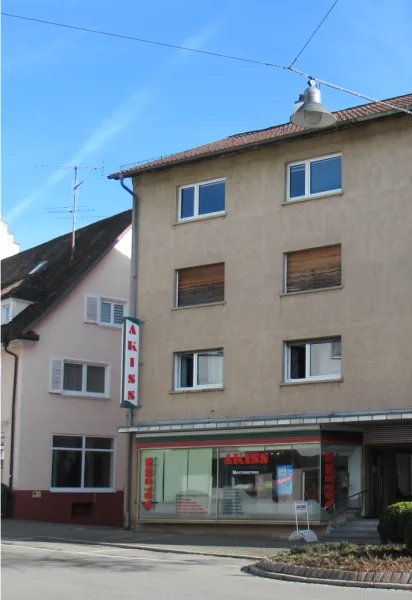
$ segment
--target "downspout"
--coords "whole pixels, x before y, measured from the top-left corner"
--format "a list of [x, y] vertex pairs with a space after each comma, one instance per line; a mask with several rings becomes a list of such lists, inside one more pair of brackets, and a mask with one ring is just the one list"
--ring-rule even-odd
[[10, 507], [10, 513], [12, 510], [13, 503], [12, 500], [13, 482], [14, 460], [14, 451], [15, 429], [16, 400], [17, 396], [18, 369], [19, 363], [19, 358], [17, 354], [9, 350], [9, 339], [4, 339], [4, 349], [6, 353], [14, 357], [14, 374], [13, 379], [12, 400], [11, 423], [10, 453], [9, 476]]
[[[132, 222], [132, 241], [131, 264], [131, 280], [130, 303], [130, 316], [137, 319], [137, 292], [138, 270], [138, 230], [139, 208], [139, 198], [134, 192], [124, 184], [124, 177], [120, 177], [120, 185], [133, 197]], [[132, 489], [132, 476], [135, 434], [129, 431], [128, 438], [127, 467], [126, 486], [125, 529], [131, 529]], [[134, 409], [129, 407], [128, 418], [128, 425], [132, 428], [134, 421]]]

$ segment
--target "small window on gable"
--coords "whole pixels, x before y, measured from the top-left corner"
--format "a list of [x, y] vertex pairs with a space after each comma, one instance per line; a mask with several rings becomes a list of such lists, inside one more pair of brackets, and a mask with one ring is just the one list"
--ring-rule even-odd
[[342, 281], [341, 276], [341, 244], [330, 246], [287, 253], [285, 257], [285, 293], [289, 293], [336, 287], [340, 286]]
[[287, 200], [292, 201], [342, 191], [342, 156], [339, 154], [320, 158], [312, 159], [294, 163], [290, 163], [287, 167]]
[[177, 271], [177, 291], [176, 306], [181, 307], [192, 306], [220, 302], [224, 302], [224, 291], [225, 269], [224, 263], [200, 266], [181, 269]]
[[99, 296], [85, 295], [84, 317], [84, 321], [90, 323], [94, 323], [107, 326], [122, 327], [124, 317], [127, 316], [127, 311], [128, 303], [123, 300], [113, 299]]
[[179, 188], [178, 209], [178, 220], [181, 221], [199, 218], [206, 215], [224, 213], [225, 209], [225, 192], [226, 184], [225, 180], [219, 180], [215, 181], [209, 181]]

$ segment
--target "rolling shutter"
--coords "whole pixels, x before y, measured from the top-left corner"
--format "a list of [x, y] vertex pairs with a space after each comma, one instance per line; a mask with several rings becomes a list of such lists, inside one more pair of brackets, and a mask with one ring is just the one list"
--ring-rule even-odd
[[323, 288], [335, 287], [341, 285], [341, 244], [337, 245], [294, 252], [286, 254], [286, 293], [311, 290]]
[[219, 264], [209, 265], [182, 269], [178, 271], [177, 289], [177, 306], [181, 307], [201, 304], [205, 304], [224, 301], [224, 262]]
[[63, 373], [63, 359], [51, 359], [50, 370], [50, 393], [61, 393], [62, 389]]
[[99, 296], [85, 295], [84, 310], [84, 321], [91, 323], [97, 323], [99, 319], [98, 320], [99, 314]]

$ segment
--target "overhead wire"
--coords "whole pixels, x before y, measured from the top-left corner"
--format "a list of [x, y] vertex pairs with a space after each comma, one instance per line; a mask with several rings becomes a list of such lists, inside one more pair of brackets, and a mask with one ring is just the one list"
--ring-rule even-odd
[[329, 12], [324, 18], [300, 52], [295, 60], [289, 65], [282, 65], [277, 63], [269, 62], [232, 55], [182, 46], [174, 44], [152, 40], [89, 28], [30, 17], [3, 12], [0, 14], [4, 16], [49, 25], [101, 35], [124, 39], [132, 41], [181, 50], [225, 59], [232, 60], [290, 71], [294, 73], [316, 81], [326, 86], [381, 105], [412, 115], [412, 111], [394, 104], [386, 100], [379, 100], [320, 79], [297, 69], [293, 66], [297, 59], [314, 36], [316, 32], [336, 4], [337, 0], [331, 8]]
[[313, 39], [320, 28], [326, 20], [330, 14], [337, 4], [339, 0], [335, 0], [333, 4], [320, 22], [306, 42], [300, 50], [295, 58], [289, 66], [290, 68], [293, 67], [311, 41]]

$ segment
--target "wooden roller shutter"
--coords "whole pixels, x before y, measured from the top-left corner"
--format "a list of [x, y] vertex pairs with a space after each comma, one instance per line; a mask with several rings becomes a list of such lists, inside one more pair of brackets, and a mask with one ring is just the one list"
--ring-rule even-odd
[[337, 245], [294, 252], [287, 254], [286, 259], [286, 293], [341, 286], [341, 244]]
[[177, 282], [177, 306], [187, 306], [219, 302], [224, 300], [224, 263], [194, 267], [179, 270]]

